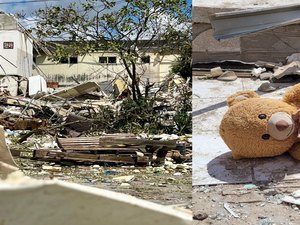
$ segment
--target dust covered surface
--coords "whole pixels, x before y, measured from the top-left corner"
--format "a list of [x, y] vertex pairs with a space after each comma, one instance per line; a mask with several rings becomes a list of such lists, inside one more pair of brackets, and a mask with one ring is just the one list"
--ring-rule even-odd
[[275, 224], [286, 225], [294, 225], [299, 224], [300, 216], [300, 206], [295, 204], [287, 203], [281, 200], [286, 196], [291, 196], [292, 193], [300, 189], [300, 180], [295, 180], [293, 181], [286, 181], [272, 184], [262, 185], [245, 184], [229, 185], [199, 186], [193, 186], [193, 204], [194, 225], [211, 224], [218, 225], [225, 224], [236, 225], [240, 224], [263, 225], [271, 225]]

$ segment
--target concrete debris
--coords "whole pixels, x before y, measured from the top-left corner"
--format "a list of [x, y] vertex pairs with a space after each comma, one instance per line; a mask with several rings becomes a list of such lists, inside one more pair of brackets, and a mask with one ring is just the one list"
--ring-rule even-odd
[[233, 211], [230, 207], [231, 206], [227, 203], [224, 203], [224, 208], [235, 218], [239, 218], [239, 216], [234, 212]]
[[224, 71], [226, 72], [222, 73], [222, 75], [217, 78], [217, 80], [224, 81], [233, 81], [237, 79], [237, 76], [234, 71]]
[[294, 61], [289, 64], [275, 69], [273, 76], [274, 77], [278, 79], [282, 78], [283, 76], [290, 75], [300, 75], [300, 61]]
[[292, 195], [292, 196], [296, 198], [300, 198], [300, 190], [297, 190], [293, 192]]
[[222, 69], [220, 68], [222, 67], [214, 67], [216, 68], [212, 68], [210, 71], [210, 77], [214, 78], [217, 77], [221, 76], [223, 73]]
[[287, 59], [287, 64], [289, 64], [295, 61], [300, 61], [300, 53], [293, 53], [292, 55], [288, 56], [287, 55], [286, 61]]
[[116, 177], [112, 179], [114, 182], [123, 183], [127, 182], [125, 183], [127, 183], [133, 180], [135, 177], [134, 175], [129, 175], [131, 176], [124, 176]]
[[266, 72], [266, 68], [262, 68], [261, 67], [257, 68], [254, 68], [252, 71], [252, 76], [257, 77], [258, 77], [264, 72]]
[[284, 202], [297, 205], [300, 205], [300, 198], [296, 198], [292, 196], [284, 196], [281, 200]]
[[120, 188], [131, 188], [131, 185], [128, 183], [121, 183]]
[[[261, 80], [269, 80], [275, 82], [278, 80], [290, 75], [300, 75], [300, 53], [295, 53], [287, 57], [287, 61], [285, 65], [281, 63], [274, 63], [270, 62], [258, 61], [250, 67], [247, 63], [243, 64], [241, 61], [238, 65], [227, 62], [214, 62], [203, 64], [195, 64], [193, 70], [195, 72], [195, 76], [200, 76], [204, 79], [213, 78], [223, 81], [234, 81], [238, 77], [242, 78], [249, 77], [257, 78]], [[212, 65], [216, 66], [210, 69], [210, 74], [207, 74], [208, 66], [212, 66]], [[225, 70], [225, 72], [220, 72]]]
[[258, 91], [265, 92], [271, 92], [276, 90], [277, 88], [273, 86], [268, 82], [264, 82], [266, 83], [262, 83], [258, 88]]
[[271, 72], [264, 72], [260, 74], [259, 77], [261, 80], [269, 80], [273, 77], [273, 73]]

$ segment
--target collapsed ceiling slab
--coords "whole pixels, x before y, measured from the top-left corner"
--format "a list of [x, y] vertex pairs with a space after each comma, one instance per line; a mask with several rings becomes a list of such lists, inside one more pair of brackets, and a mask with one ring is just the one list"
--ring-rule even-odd
[[243, 36], [249, 34], [271, 29], [296, 23], [300, 23], [300, 5], [294, 5], [275, 7], [254, 9], [217, 13], [210, 15], [209, 18], [212, 26], [214, 30], [214, 37], [218, 40], [226, 39], [238, 36]]

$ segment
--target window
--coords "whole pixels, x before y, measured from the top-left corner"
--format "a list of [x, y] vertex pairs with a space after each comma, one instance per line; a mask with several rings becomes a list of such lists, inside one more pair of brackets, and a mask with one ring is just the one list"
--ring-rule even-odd
[[3, 42], [3, 48], [6, 49], [13, 49], [14, 47], [14, 42]]
[[142, 56], [141, 59], [142, 63], [150, 63], [150, 56]]
[[107, 64], [107, 57], [99, 57], [99, 63], [102, 64]]
[[68, 58], [64, 57], [62, 57], [59, 61], [59, 63], [64, 64], [68, 64]]
[[99, 63], [102, 64], [116, 64], [117, 60], [116, 57], [99, 57]]
[[77, 64], [78, 62], [78, 57], [77, 56], [73, 56], [69, 58], [69, 63], [72, 64]]
[[70, 57], [62, 57], [59, 61], [59, 63], [64, 64], [77, 64], [78, 62], [78, 57], [76, 56], [72, 56]]
[[116, 57], [108, 57], [108, 63], [111, 64], [116, 64]]

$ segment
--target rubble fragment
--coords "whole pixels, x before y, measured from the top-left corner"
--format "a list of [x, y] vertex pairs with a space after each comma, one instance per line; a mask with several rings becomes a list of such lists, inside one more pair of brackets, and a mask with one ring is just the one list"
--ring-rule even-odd
[[273, 76], [274, 77], [278, 79], [282, 78], [283, 76], [295, 74], [296, 75], [300, 75], [300, 62], [298, 61], [294, 61], [289, 64], [281, 67], [279, 67], [276, 69], [275, 70]]
[[224, 81], [233, 81], [237, 79], [237, 76], [234, 71], [224, 71], [226, 72], [222, 73], [222, 75], [217, 78], [217, 80]]
[[277, 88], [273, 86], [268, 82], [266, 82], [262, 83], [258, 88], [258, 91], [265, 92], [271, 92], [276, 90]]
[[214, 78], [217, 77], [221, 76], [223, 73], [222, 69], [220, 68], [222, 67], [214, 67], [216, 68], [212, 68], [210, 71], [210, 77]]

